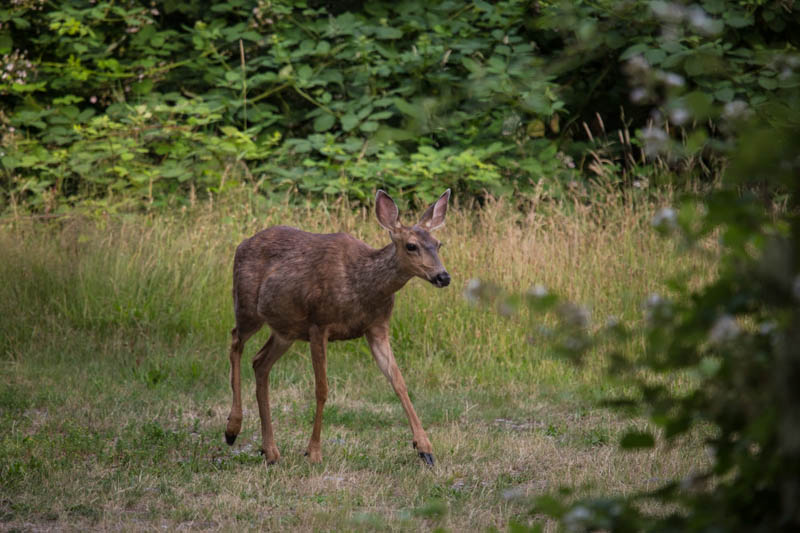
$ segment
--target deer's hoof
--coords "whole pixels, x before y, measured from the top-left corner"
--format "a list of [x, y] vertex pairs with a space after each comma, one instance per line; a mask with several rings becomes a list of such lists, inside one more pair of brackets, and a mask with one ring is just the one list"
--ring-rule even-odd
[[267, 465], [272, 465], [276, 463], [279, 459], [280, 455], [276, 448], [271, 449], [270, 452], [266, 451], [262, 448], [260, 450], [260, 454], [265, 457]]
[[322, 457], [321, 450], [309, 449], [304, 453], [304, 456], [308, 457], [309, 462], [316, 464], [322, 462]]
[[419, 452], [419, 456], [422, 460], [427, 466], [432, 467], [434, 466], [434, 459], [432, 454], [431, 453]]
[[232, 445], [235, 441], [237, 437], [241, 430], [242, 424], [242, 419], [241, 415], [236, 416], [232, 415], [229, 415], [225, 431], [225, 439], [228, 445]]

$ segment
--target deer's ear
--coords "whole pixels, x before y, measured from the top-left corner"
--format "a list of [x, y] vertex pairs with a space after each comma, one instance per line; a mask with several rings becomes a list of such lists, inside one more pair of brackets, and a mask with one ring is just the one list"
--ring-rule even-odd
[[448, 202], [452, 191], [448, 188], [440, 197], [437, 201], [429, 206], [423, 214], [418, 224], [420, 226], [430, 232], [444, 225]]
[[400, 228], [398, 207], [389, 195], [382, 190], [379, 189], [376, 195], [376, 214], [379, 224], [390, 232], [395, 231]]

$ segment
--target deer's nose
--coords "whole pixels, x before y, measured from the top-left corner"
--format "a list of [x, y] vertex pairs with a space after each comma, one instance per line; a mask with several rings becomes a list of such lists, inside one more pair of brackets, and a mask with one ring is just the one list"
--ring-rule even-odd
[[434, 284], [438, 287], [444, 287], [450, 284], [451, 279], [449, 273], [444, 271], [437, 274], [432, 280]]

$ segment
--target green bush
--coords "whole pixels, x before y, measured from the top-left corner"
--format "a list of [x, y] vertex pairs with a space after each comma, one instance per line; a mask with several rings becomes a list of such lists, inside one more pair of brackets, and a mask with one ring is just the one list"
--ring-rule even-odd
[[405, 190], [425, 200], [445, 184], [473, 193], [530, 186], [529, 180], [560, 171], [550, 142], [540, 142], [544, 123], [564, 106], [534, 51], [524, 23], [525, 3], [465, 6], [452, 3], [373, 3], [333, 14], [302, 2], [234, 1], [216, 4], [209, 10], [190, 2], [172, 4], [167, 8], [100, 2], [79, 7], [69, 3], [21, 2], [0, 11], [0, 51], [22, 68], [18, 77], [0, 84], [4, 97], [3, 189], [6, 201], [23, 202], [36, 209], [53, 210], [62, 199], [114, 199], [151, 204], [206, 188], [214, 192], [231, 172], [268, 191], [287, 187], [314, 194], [348, 194], [360, 199], [369, 198], [376, 185]]
[[[137, 1], [80, 3], [63, 1], [20, 0], [0, 9], [2, 168], [0, 183], [5, 212], [10, 204], [46, 211], [74, 204], [125, 207], [183, 201], [244, 180], [262, 191], [291, 190], [306, 195], [345, 194], [366, 201], [376, 186], [404, 190], [410, 197], [430, 202], [433, 190], [448, 186], [468, 195], [497, 194], [539, 186], [552, 196], [584, 175], [631, 183], [654, 173], [644, 155], [663, 157], [661, 166], [714, 177], [725, 162], [710, 159], [706, 150], [727, 137], [711, 108], [744, 105], [765, 121], [781, 120], [785, 113], [772, 96], [794, 89], [800, 10], [791, 2], [705, 0], [696, 5], [638, 0], [629, 2], [504, 1], [492, 2], [350, 2], [235, 0], [211, 4], [189, 1], [158, 5]], [[645, 152], [649, 122], [671, 125], [666, 134], [675, 144], [670, 156]], [[665, 92], [682, 94], [652, 116], [649, 104], [662, 101]], [[687, 138], [688, 118], [711, 122]], [[632, 91], [627, 79], [638, 80]]]

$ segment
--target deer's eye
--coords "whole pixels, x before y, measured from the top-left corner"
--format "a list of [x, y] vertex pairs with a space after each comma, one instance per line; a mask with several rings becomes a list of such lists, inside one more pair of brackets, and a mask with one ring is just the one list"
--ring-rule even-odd
[[407, 243], [406, 246], [407, 251], [412, 252], [414, 252], [418, 250], [418, 246], [416, 244], [412, 243]]

